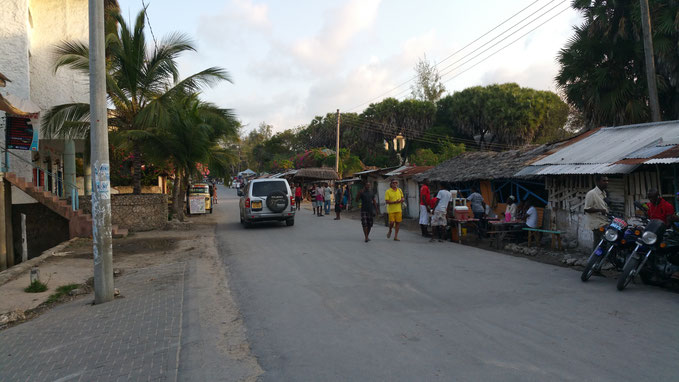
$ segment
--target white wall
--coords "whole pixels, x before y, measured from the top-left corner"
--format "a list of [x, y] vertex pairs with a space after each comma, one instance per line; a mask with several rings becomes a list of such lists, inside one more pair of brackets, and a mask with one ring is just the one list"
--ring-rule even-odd
[[61, 68], [55, 75], [54, 68], [55, 58], [54, 54], [55, 46], [64, 41], [79, 41], [88, 44], [88, 0], [32, 0], [30, 6], [32, 21], [30, 52], [30, 99], [43, 110], [62, 104], [76, 102], [89, 103], [89, 82], [87, 76], [66, 68]]

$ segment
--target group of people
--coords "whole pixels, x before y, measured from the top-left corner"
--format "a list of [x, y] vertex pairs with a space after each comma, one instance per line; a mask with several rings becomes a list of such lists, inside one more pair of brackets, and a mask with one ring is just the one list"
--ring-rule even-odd
[[[398, 236], [402, 219], [402, 206], [405, 200], [404, 193], [398, 186], [398, 181], [393, 178], [390, 182], [390, 187], [386, 190], [384, 198], [388, 215], [389, 229], [386, 237], [390, 239], [393, 231], [393, 241], [400, 241]], [[366, 243], [370, 241], [369, 235], [374, 222], [374, 217], [380, 214], [379, 207], [375, 198], [375, 194], [372, 190], [370, 183], [365, 183], [363, 188], [359, 193], [357, 197], [361, 203], [361, 220], [364, 236], [364, 240]]]
[[[595, 180], [596, 186], [586, 194], [584, 206], [584, 211], [587, 217], [587, 226], [593, 233], [593, 248], [595, 249], [602, 237], [603, 233], [599, 228], [608, 225], [610, 209], [607, 191], [608, 190], [609, 180], [607, 176], [597, 176]], [[662, 220], [668, 227], [679, 221], [679, 217], [676, 213], [673, 205], [662, 198], [657, 189], [652, 188], [647, 191], [647, 197], [650, 202], [646, 204], [648, 218], [654, 220]]]
[[[319, 183], [313, 184], [308, 188], [308, 196], [312, 203], [312, 212], [317, 216], [330, 215], [331, 205], [334, 197], [334, 211], [336, 215], [335, 220], [340, 220], [340, 216], [342, 209], [344, 209], [347, 203], [348, 195], [348, 191], [343, 188], [341, 184], [336, 184], [334, 190], [330, 187], [328, 183]], [[298, 183], [295, 188], [295, 193], [296, 209], [300, 210], [302, 201], [304, 194], [301, 184]]]

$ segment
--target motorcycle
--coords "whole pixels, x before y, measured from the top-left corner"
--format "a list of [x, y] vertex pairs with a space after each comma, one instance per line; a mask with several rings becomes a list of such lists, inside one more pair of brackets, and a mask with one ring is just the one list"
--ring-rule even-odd
[[609, 215], [610, 224], [600, 229], [604, 233], [603, 237], [589, 258], [586, 266], [581, 275], [581, 281], [586, 282], [596, 272], [600, 272], [606, 261], [612, 264], [615, 269], [622, 270], [628, 255], [631, 252], [636, 239], [641, 233], [640, 227], [636, 226], [630, 225], [623, 219]]
[[641, 237], [636, 240], [636, 247], [625, 263], [622, 273], [618, 279], [617, 288], [620, 291], [624, 290], [635, 277], [638, 273], [645, 284], [661, 284], [670, 280], [672, 274], [676, 271], [679, 266], [679, 237], [673, 232], [667, 230], [667, 227], [662, 220], [650, 220]]

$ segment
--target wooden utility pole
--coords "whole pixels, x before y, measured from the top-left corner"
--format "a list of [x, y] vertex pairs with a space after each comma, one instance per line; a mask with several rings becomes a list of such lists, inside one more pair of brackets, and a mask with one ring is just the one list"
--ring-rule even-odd
[[643, 35], [645, 58], [646, 73], [649, 97], [649, 102], [652, 114], [652, 120], [656, 122], [661, 120], [658, 96], [656, 80], [656, 75], [654, 61], [654, 52], [652, 38], [652, 32], [650, 14], [648, 0], [640, 0], [641, 16]]
[[339, 166], [340, 146], [340, 111], [341, 110], [337, 109], [337, 121], [336, 142], [336, 157], [335, 170], [338, 174], [339, 176]]

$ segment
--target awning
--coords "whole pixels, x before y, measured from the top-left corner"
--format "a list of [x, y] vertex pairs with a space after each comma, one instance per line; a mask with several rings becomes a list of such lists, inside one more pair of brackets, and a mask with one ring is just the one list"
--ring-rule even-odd
[[29, 100], [20, 99], [14, 96], [10, 95], [4, 96], [0, 93], [0, 110], [4, 111], [9, 114], [22, 117], [31, 118], [37, 118], [40, 111], [39, 107]]

